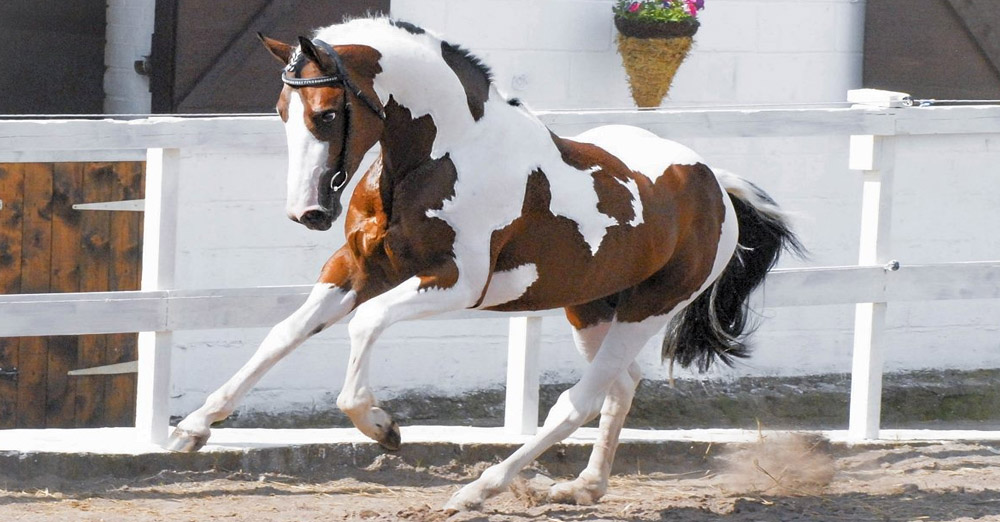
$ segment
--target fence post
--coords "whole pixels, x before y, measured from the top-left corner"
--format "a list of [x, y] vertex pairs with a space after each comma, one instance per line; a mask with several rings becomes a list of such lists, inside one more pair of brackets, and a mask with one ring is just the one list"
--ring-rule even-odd
[[539, 404], [539, 357], [541, 337], [541, 317], [515, 317], [510, 319], [509, 327], [505, 411], [505, 429], [508, 433], [530, 435], [537, 432]]
[[[895, 136], [851, 136], [849, 169], [863, 171], [862, 213], [860, 230], [859, 265], [886, 265], [890, 260], [888, 254], [892, 213], [892, 189], [895, 166]], [[879, 439], [880, 423], [886, 302], [857, 304], [855, 312], [850, 408], [848, 438], [855, 441]], [[903, 107], [908, 94], [863, 89], [848, 92], [848, 101], [882, 108]]]
[[[176, 255], [177, 200], [180, 169], [180, 149], [149, 149], [147, 153], [143, 250], [141, 287], [142, 291], [173, 289]], [[136, 408], [136, 432], [141, 441], [160, 445], [166, 440], [169, 427], [169, 399], [172, 335], [170, 331], [140, 332], [138, 344], [138, 374]]]

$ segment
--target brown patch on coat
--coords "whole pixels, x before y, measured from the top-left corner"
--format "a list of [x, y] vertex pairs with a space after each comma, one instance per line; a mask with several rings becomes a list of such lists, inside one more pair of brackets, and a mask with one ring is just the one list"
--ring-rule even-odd
[[353, 194], [345, 216], [346, 246], [329, 261], [321, 280], [338, 278], [347, 281], [359, 296], [355, 306], [392, 288], [413, 276], [421, 279], [420, 289], [453, 287], [458, 279], [458, 268], [454, 261], [454, 230], [443, 220], [426, 216], [427, 210], [440, 208], [444, 200], [453, 196], [457, 172], [448, 155], [433, 161], [429, 155], [437, 130], [430, 116], [413, 119], [409, 110], [390, 99], [386, 106], [385, 132], [382, 138], [382, 154], [359, 182]]
[[597, 168], [592, 174], [595, 191], [598, 197], [598, 211], [617, 220], [621, 224], [629, 223], [636, 217], [632, 200], [632, 193], [622, 184], [632, 179], [641, 187], [650, 185], [649, 179], [645, 176], [635, 174], [617, 158], [612, 156], [603, 149], [595, 145], [561, 138], [553, 134], [552, 138], [565, 163], [581, 171]]
[[616, 309], [618, 300], [618, 294], [605, 297], [584, 304], [565, 307], [565, 314], [567, 319], [575, 330], [579, 330], [599, 324], [609, 322], [614, 319]]
[[574, 326], [585, 327], [607, 319], [612, 306], [619, 320], [633, 322], [667, 312], [699, 288], [710, 273], [716, 254], [725, 208], [714, 174], [704, 165], [673, 165], [653, 183], [643, 176], [633, 173], [619, 160], [597, 146], [578, 143], [552, 136], [567, 164], [581, 170], [599, 167], [593, 174], [601, 205], [622, 223], [627, 223], [634, 215], [630, 192], [619, 184], [618, 179], [636, 179], [645, 210], [644, 223], [634, 228], [621, 224], [609, 227], [597, 253], [592, 255], [575, 222], [567, 218], [553, 215], [549, 207], [551, 192], [543, 171], [530, 174], [521, 216], [507, 227], [494, 233], [491, 246], [494, 271], [509, 270], [528, 263], [535, 264], [539, 277], [519, 299], [489, 308], [493, 310], [514, 311], [567, 307], [567, 315]]

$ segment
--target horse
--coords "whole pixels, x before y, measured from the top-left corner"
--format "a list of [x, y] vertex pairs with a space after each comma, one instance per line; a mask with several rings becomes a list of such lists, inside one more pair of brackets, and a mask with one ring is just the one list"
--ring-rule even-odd
[[[635, 359], [641, 348], [667, 326], [664, 357], [703, 368], [744, 356], [748, 298], [785, 250], [802, 252], [785, 213], [756, 185], [732, 174], [714, 170], [693, 150], [639, 128], [617, 125], [600, 127], [571, 138], [556, 136], [519, 100], [506, 98], [495, 86], [490, 69], [473, 54], [414, 24], [373, 16], [326, 27], [292, 45], [258, 34], [266, 49], [281, 62], [283, 84], [276, 107], [285, 128], [288, 148], [287, 217], [313, 230], [326, 231], [343, 212], [346, 243], [328, 259], [304, 304], [267, 334], [256, 353], [238, 372], [177, 425], [165, 447], [175, 451], [196, 451], [207, 442], [212, 424], [227, 417], [263, 374], [302, 342], [354, 311], [348, 326], [351, 348], [346, 378], [336, 403], [358, 429], [390, 451], [401, 447], [399, 424], [379, 405], [369, 385], [370, 350], [379, 334], [394, 323], [465, 308], [509, 312], [564, 308], [578, 351], [590, 362], [577, 383], [560, 395], [535, 437], [453, 495], [444, 508], [451, 511], [479, 509], [485, 500], [507, 488], [520, 470], [553, 445], [599, 414], [599, 432], [588, 465], [575, 480], [555, 484], [547, 491], [549, 501], [591, 504], [605, 495], [616, 446], [641, 373]], [[340, 200], [366, 154], [378, 142], [381, 154], [359, 179], [344, 211]]]

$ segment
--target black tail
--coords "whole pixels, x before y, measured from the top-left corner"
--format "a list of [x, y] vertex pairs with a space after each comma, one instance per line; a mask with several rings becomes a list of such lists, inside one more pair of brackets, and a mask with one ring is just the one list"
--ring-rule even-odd
[[720, 174], [719, 179], [734, 204], [739, 226], [738, 246], [732, 258], [718, 279], [674, 318], [668, 327], [663, 346], [663, 358], [687, 367], [695, 363], [700, 371], [706, 371], [717, 358], [731, 367], [734, 358], [748, 356], [749, 350], [743, 341], [748, 325], [748, 302], [751, 294], [764, 280], [767, 273], [777, 262], [783, 249], [798, 255], [804, 255], [805, 250], [789, 226], [786, 216], [763, 190], [747, 181], [729, 174]]

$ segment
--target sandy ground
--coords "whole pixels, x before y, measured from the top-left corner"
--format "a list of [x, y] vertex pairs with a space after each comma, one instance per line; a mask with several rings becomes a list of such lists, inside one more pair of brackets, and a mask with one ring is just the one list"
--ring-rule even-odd
[[484, 466], [411, 467], [388, 455], [348, 478], [304, 480], [289, 476], [170, 472], [128, 481], [83, 482], [58, 490], [20, 490], [16, 484], [0, 484], [0, 521], [72, 520], [76, 521], [167, 520], [174, 522], [214, 520], [237, 521], [385, 520], [442, 521], [522, 521], [579, 520], [778, 521], [810, 520], [881, 521], [927, 520], [931, 521], [1000, 520], [1000, 447], [969, 442], [860, 448], [832, 448], [824, 442], [798, 438], [765, 441], [728, 452], [710, 462], [715, 469], [697, 469], [685, 474], [635, 474], [614, 476], [605, 499], [593, 506], [546, 504], [533, 487], [545, 479], [539, 475], [519, 481], [516, 490], [491, 499], [482, 512], [448, 515], [437, 510], [459, 486], [478, 474]]

